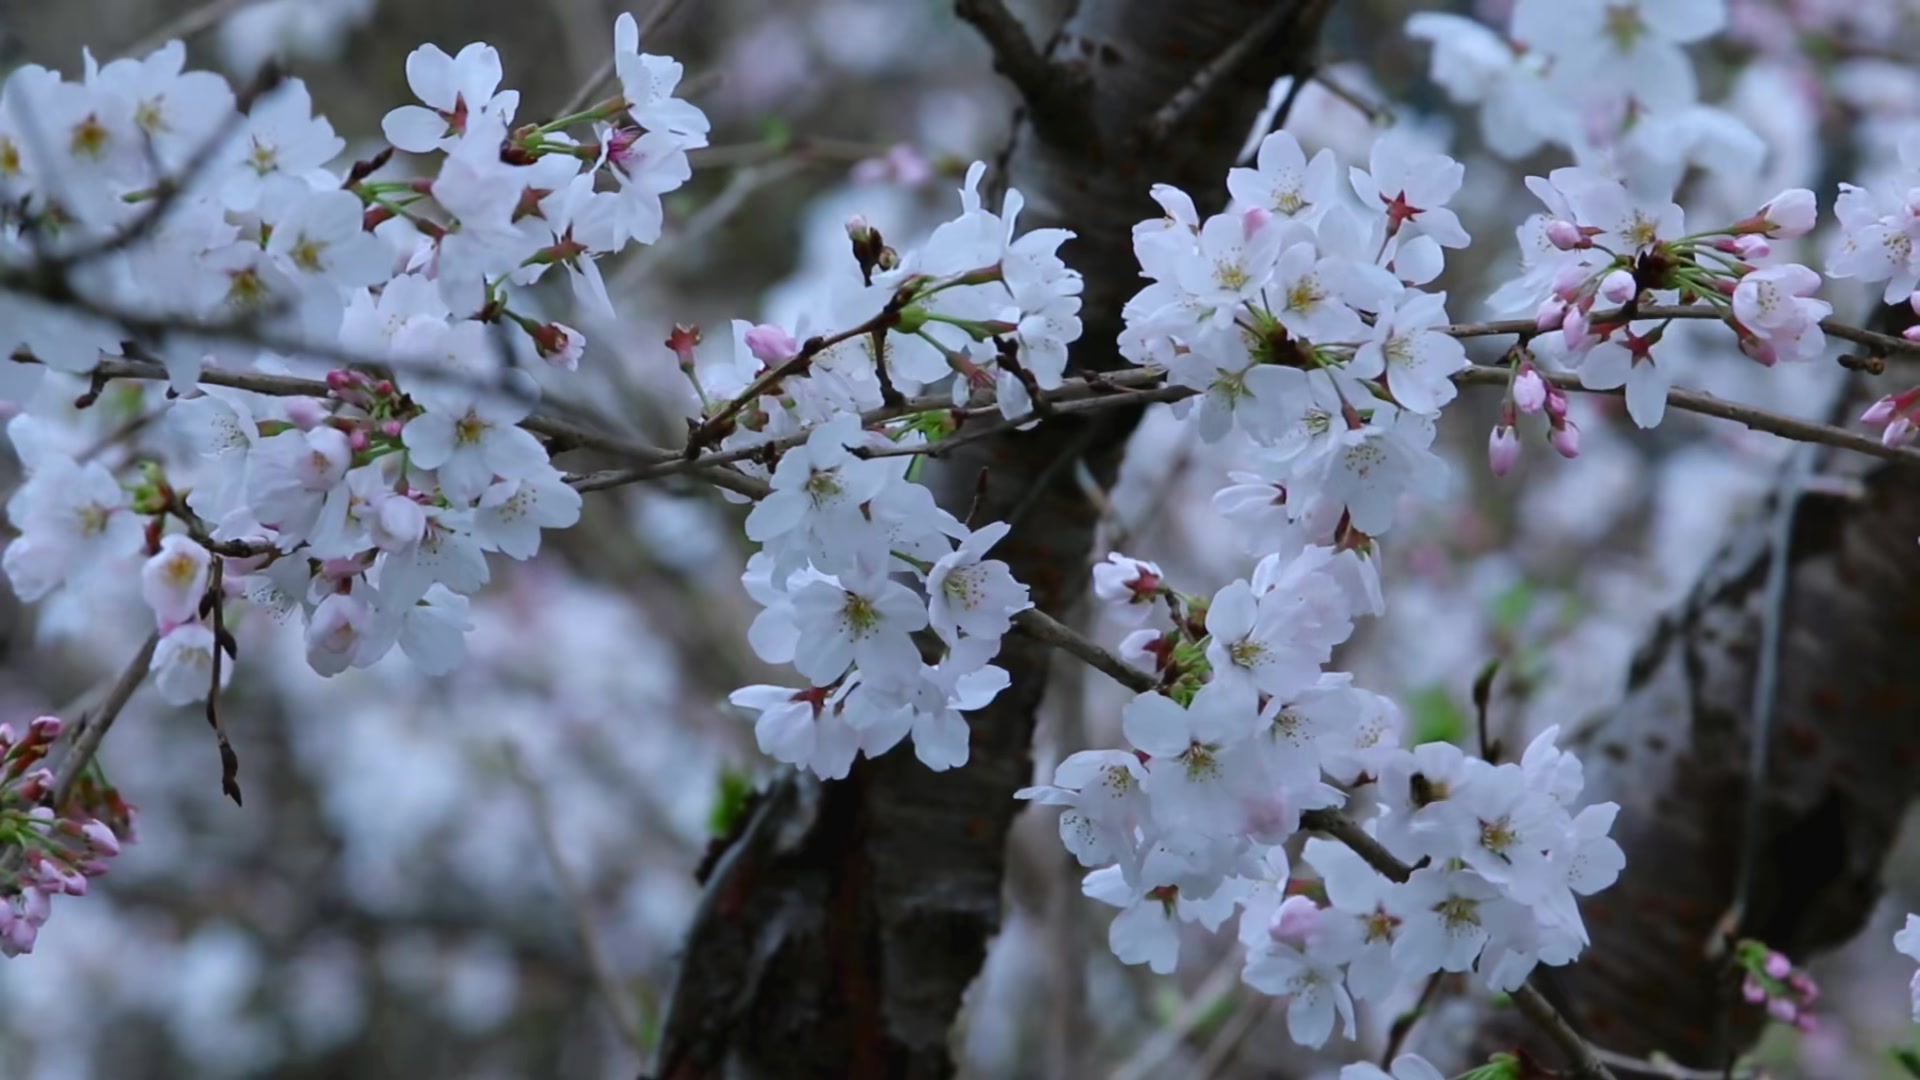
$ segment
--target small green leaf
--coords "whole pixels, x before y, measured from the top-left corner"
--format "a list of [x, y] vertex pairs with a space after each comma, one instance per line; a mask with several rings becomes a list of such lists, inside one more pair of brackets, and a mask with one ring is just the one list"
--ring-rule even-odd
[[754, 793], [753, 783], [746, 773], [732, 768], [723, 768], [719, 775], [714, 802], [709, 817], [709, 830], [717, 836], [729, 836], [739, 823]]
[[1468, 731], [1468, 718], [1445, 688], [1438, 686], [1431, 686], [1408, 695], [1406, 702], [1412, 721], [1414, 745], [1431, 742], [1460, 742]]
[[1532, 585], [1523, 580], [1496, 594], [1491, 600], [1489, 614], [1499, 632], [1509, 635], [1517, 634], [1537, 601], [1537, 595]]

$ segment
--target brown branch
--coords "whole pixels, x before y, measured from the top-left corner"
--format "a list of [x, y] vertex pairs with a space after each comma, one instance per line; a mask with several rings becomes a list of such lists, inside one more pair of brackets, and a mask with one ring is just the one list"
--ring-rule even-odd
[[210, 0], [184, 12], [153, 30], [122, 51], [121, 56], [142, 58], [175, 39], [184, 40], [214, 27], [231, 15], [262, 0]]
[[[1827, 318], [1819, 324], [1827, 335], [1871, 347], [1881, 355], [1920, 355], [1920, 342], [1855, 326], [1834, 318]], [[1472, 324], [1460, 324], [1441, 328], [1441, 332], [1460, 338], [1491, 336], [1532, 336], [1541, 332], [1533, 320], [1522, 319]], [[1640, 307], [1633, 310], [1630, 321], [1691, 320], [1725, 321], [1726, 313], [1706, 305]], [[1617, 321], [1623, 308], [1590, 314], [1590, 323], [1596, 327]]]
[[1072, 123], [1085, 120], [1087, 89], [1064, 68], [1041, 53], [1022, 24], [1005, 5], [1004, 0], [955, 0], [954, 9], [959, 18], [973, 26], [993, 53], [995, 70], [1009, 79], [1020, 92], [1037, 123], [1064, 134]]
[[[610, 53], [556, 112], [555, 117], [568, 116], [582, 111], [592, 100], [599, 87], [614, 75], [615, 63]], [[638, 36], [643, 48], [647, 38], [667, 20], [684, 0], [662, 0], [638, 28]]]
[[1243, 34], [1232, 41], [1212, 61], [1195, 72], [1192, 78], [1152, 115], [1145, 126], [1149, 139], [1156, 143], [1166, 139], [1219, 84], [1239, 69], [1259, 50], [1264, 49], [1281, 29], [1302, 18], [1317, 21], [1332, 4], [1334, 0], [1314, 0], [1303, 9], [1283, 4], [1272, 5]]
[[56, 771], [50, 804], [57, 808], [65, 804], [79, 779], [95, 756], [107, 733], [147, 675], [159, 640], [158, 632], [151, 634], [129, 662], [100, 704], [79, 718], [71, 745]]
[[1160, 684], [1153, 676], [1127, 664], [1116, 655], [1067, 625], [1036, 609], [1029, 609], [1014, 616], [1013, 626], [1027, 637], [1067, 652], [1110, 677], [1129, 689], [1142, 693], [1153, 691]]

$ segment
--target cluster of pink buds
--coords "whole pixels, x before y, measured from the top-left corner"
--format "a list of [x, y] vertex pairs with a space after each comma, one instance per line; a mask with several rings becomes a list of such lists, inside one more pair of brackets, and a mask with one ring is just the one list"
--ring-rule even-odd
[[1882, 397], [1866, 410], [1860, 419], [1863, 423], [1882, 427], [1882, 442], [1889, 447], [1899, 446], [1912, 441], [1916, 433], [1916, 412], [1920, 410], [1920, 385], [1899, 394]]
[[1579, 428], [1568, 416], [1569, 399], [1565, 391], [1548, 383], [1532, 362], [1523, 356], [1520, 360], [1499, 420], [1491, 432], [1489, 442], [1489, 466], [1495, 476], [1506, 476], [1517, 463], [1522, 448], [1516, 430], [1519, 414], [1546, 414], [1549, 423], [1548, 436], [1550, 445], [1565, 458], [1576, 458], [1579, 453]]
[[46, 802], [53, 793], [54, 774], [42, 764], [63, 726], [58, 717], [44, 716], [31, 721], [22, 735], [9, 724], [0, 724], [0, 954], [9, 957], [31, 952], [56, 894], [85, 895], [89, 878], [105, 873], [107, 860], [118, 853], [121, 842], [114, 829], [94, 816], [61, 816]]
[[1819, 988], [1808, 973], [1795, 967], [1788, 957], [1758, 941], [1745, 940], [1736, 949], [1736, 964], [1744, 970], [1741, 988], [1743, 999], [1751, 1004], [1764, 1006], [1771, 1017], [1805, 1032], [1813, 1031], [1817, 1024], [1811, 1008], [1819, 997]]

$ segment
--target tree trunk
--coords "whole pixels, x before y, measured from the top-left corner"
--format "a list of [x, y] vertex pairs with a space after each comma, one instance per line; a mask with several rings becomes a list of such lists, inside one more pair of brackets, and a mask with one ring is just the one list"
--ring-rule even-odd
[[[1880, 869], [1909, 801], [1920, 789], [1920, 692], [1910, 666], [1920, 635], [1920, 472], [1842, 452], [1802, 447], [1813, 467], [1809, 485], [1784, 480], [1769, 510], [1722, 550], [1685, 604], [1654, 631], [1633, 663], [1624, 704], [1584, 734], [1589, 801], [1616, 800], [1623, 807], [1613, 832], [1628, 856], [1619, 884], [1584, 904], [1593, 945], [1577, 965], [1552, 972], [1550, 986], [1576, 1026], [1601, 1046], [1642, 1057], [1659, 1050], [1695, 1067], [1719, 1068], [1752, 1043], [1765, 1019], [1760, 1009], [1742, 1001], [1727, 962], [1709, 959], [1709, 943], [1728, 936], [1757, 938], [1799, 960], [1846, 942], [1861, 929], [1880, 893]], [[1769, 601], [1768, 578], [1779, 507], [1801, 490], [1791, 510], [1773, 715], [1767, 731], [1759, 733], [1754, 703]], [[1763, 733], [1769, 748], [1750, 873], [1742, 890], [1742, 849], [1747, 827], [1751, 745]], [[1515, 1030], [1503, 1020], [1497, 1037], [1510, 1043]]]
[[[949, 1030], [999, 923], [1007, 833], [1018, 806], [1011, 795], [1031, 780], [1030, 743], [1051, 660], [1045, 648], [1013, 635], [997, 661], [1014, 677], [1009, 691], [972, 718], [972, 760], [961, 770], [932, 774], [904, 749], [857, 765], [848, 781], [824, 784], [787, 774], [763, 797], [711, 868], [664, 1027], [658, 1070], [661, 1079], [806, 1077], [911, 1078], [952, 1076]], [[998, 42], [1001, 65], [1033, 98], [1001, 163], [1004, 178], [1028, 197], [1022, 229], [1057, 226], [1077, 232], [1063, 256], [1086, 276], [1083, 336], [1073, 356], [1079, 370], [1112, 369], [1122, 304], [1142, 284], [1130, 242], [1132, 224], [1160, 212], [1146, 194], [1154, 181], [1183, 186], [1207, 210], [1224, 201], [1224, 176], [1276, 77], [1305, 70], [1330, 0], [1084, 0], [1045, 50], [1046, 67]], [[972, 443], [946, 461], [930, 481], [945, 507], [963, 517], [978, 498], [975, 524], [1008, 519], [1015, 528], [996, 550], [1049, 614], [1064, 615], [1082, 589], [1097, 513], [1073, 480], [1077, 460], [1109, 484], [1136, 416], [1050, 420], [1035, 431]], [[1163, 138], [1149, 122], [1177, 93], [1206, 89]], [[989, 21], [999, 5], [959, 0], [963, 15]], [[1264, 32], [1232, 64], [1215, 61], [1257, 29]]]

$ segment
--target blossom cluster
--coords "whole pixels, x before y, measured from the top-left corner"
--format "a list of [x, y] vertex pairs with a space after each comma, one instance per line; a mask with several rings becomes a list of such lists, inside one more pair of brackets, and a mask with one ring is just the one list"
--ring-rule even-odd
[[1422, 290], [1443, 271], [1445, 250], [1470, 242], [1447, 203], [1459, 189], [1465, 171], [1454, 161], [1388, 138], [1375, 145], [1369, 171], [1355, 168], [1344, 185], [1330, 150], [1308, 160], [1294, 136], [1277, 131], [1262, 140], [1255, 166], [1229, 173], [1230, 206], [1202, 223], [1188, 194], [1163, 184], [1152, 191], [1167, 216], [1135, 226], [1133, 247], [1150, 284], [1127, 303], [1120, 351], [1131, 361], [1164, 367], [1169, 381], [1199, 392], [1175, 407], [1194, 416], [1201, 437], [1214, 442], [1237, 430], [1257, 446], [1249, 479], [1280, 502], [1303, 543], [1336, 543], [1359, 550], [1390, 527], [1402, 494], [1436, 486], [1442, 466], [1430, 451], [1436, 415], [1457, 393], [1449, 377], [1467, 364], [1461, 343], [1446, 334], [1445, 294]]
[[100, 812], [119, 821], [119, 829], [81, 809], [61, 814], [48, 804], [57, 778], [43, 762], [64, 726], [59, 717], [43, 716], [32, 720], [23, 732], [0, 723], [0, 850], [7, 854], [0, 866], [0, 956], [11, 957], [31, 952], [56, 895], [86, 895], [90, 878], [106, 873], [108, 860], [119, 852], [122, 839], [132, 839], [132, 811], [113, 794]]
[[[1618, 179], [1592, 169], [1569, 166], [1526, 182], [1546, 208], [1518, 227], [1523, 272], [1497, 290], [1490, 301], [1497, 311], [1532, 314], [1540, 333], [1533, 341], [1531, 354], [1577, 370], [1583, 387], [1598, 390], [1624, 389], [1629, 414], [1640, 427], [1654, 427], [1664, 418], [1673, 371], [1654, 351], [1672, 322], [1670, 317], [1636, 317], [1642, 307], [1702, 304], [1729, 323], [1744, 354], [1763, 365], [1820, 358], [1828, 344], [1821, 323], [1832, 311], [1830, 303], [1812, 297], [1822, 283], [1819, 273], [1795, 262], [1761, 266], [1774, 243], [1810, 233], [1817, 217], [1814, 196], [1804, 188], [1784, 191], [1746, 219], [1718, 229], [1686, 234], [1683, 210], [1669, 198], [1640, 196]], [[1529, 412], [1540, 411], [1545, 400], [1518, 387], [1509, 404]], [[1553, 432], [1571, 431], [1563, 406], [1548, 409]]]
[[910, 413], [868, 429], [860, 416], [943, 381], [956, 408], [989, 390], [1010, 419], [1026, 415], [1033, 395], [1061, 385], [1068, 344], [1078, 338], [1080, 278], [1055, 253], [1070, 234], [1054, 228], [1015, 235], [1021, 195], [1009, 190], [999, 214], [985, 209], [977, 192], [985, 167], [977, 164], [966, 175], [960, 216], [936, 228], [922, 249], [901, 255], [864, 221], [850, 222], [850, 254], [821, 303], [843, 329], [799, 345], [784, 327], [735, 323], [733, 361], [690, 371], [711, 414], [733, 426], [718, 442], [723, 448], [766, 447], [784, 438], [802, 440], [781, 451], [770, 473], [771, 491], [746, 518], [746, 533], [761, 546], [743, 580], [763, 607], [749, 639], [763, 661], [793, 665], [805, 687], [749, 686], [732, 694], [734, 704], [759, 712], [755, 735], [764, 752], [829, 779], [845, 776], [857, 754], [879, 755], [910, 736], [919, 759], [936, 770], [966, 763], [969, 733], [963, 713], [986, 706], [1009, 682], [1005, 671], [991, 663], [1015, 616], [1033, 605], [1005, 562], [985, 557], [1011, 527], [1002, 521], [974, 528], [938, 507], [931, 492], [910, 477], [914, 449], [951, 427], [949, 410]]
[[[0, 188], [8, 207], [0, 244], [1, 348], [10, 353], [0, 399], [27, 402], [47, 369], [87, 374], [100, 358], [129, 354], [130, 325], [180, 325], [157, 348], [179, 401], [163, 403], [166, 424], [187, 452], [116, 469], [63, 444], [38, 417], [16, 417], [9, 431], [29, 476], [7, 507], [21, 534], [7, 546], [3, 565], [18, 594], [31, 600], [147, 555], [141, 584], [162, 635], [153, 663], [161, 694], [180, 704], [208, 694], [215, 660], [221, 606], [237, 597], [276, 620], [303, 618], [310, 664], [324, 675], [371, 664], [397, 645], [430, 674], [461, 663], [468, 597], [489, 580], [488, 551], [523, 560], [539, 551], [542, 531], [577, 521], [581, 503], [537, 437], [521, 426], [538, 397], [522, 360], [573, 370], [586, 343], [578, 330], [528, 315], [520, 297], [557, 267], [585, 311], [613, 315], [597, 259], [660, 236], [663, 195], [689, 178], [687, 151], [706, 144], [707, 118], [675, 95], [681, 65], [640, 51], [635, 20], [622, 15], [613, 34], [620, 93], [575, 115], [517, 127], [518, 92], [500, 89], [501, 59], [491, 45], [471, 44], [452, 57], [429, 44], [407, 58], [408, 82], [421, 103], [392, 110], [382, 126], [412, 175], [389, 175], [390, 151], [343, 169], [332, 164], [345, 146], [296, 78], [264, 90], [242, 110], [220, 76], [185, 70], [178, 41], [144, 58], [87, 63], [77, 82], [31, 64], [13, 71], [0, 94]], [[312, 392], [278, 397], [238, 388], [253, 374], [325, 375]], [[30, 286], [56, 269], [75, 295], [50, 298]]]
[[[1373, 600], [1336, 566], [1359, 555], [1310, 546], [1294, 556], [1267, 555], [1250, 581], [1235, 582], [1204, 601], [1172, 592], [1152, 564], [1115, 557], [1097, 571], [1096, 590], [1123, 614], [1149, 611], [1143, 598], [1164, 602], [1174, 628], [1136, 631], [1121, 652], [1158, 683], [1128, 704], [1122, 719], [1131, 750], [1083, 751], [1060, 762], [1051, 784], [1024, 790], [1020, 796], [1063, 807], [1060, 836], [1088, 873], [1085, 893], [1123, 910], [1110, 926], [1109, 943], [1118, 958], [1166, 973], [1177, 963], [1182, 922], [1215, 929], [1236, 913], [1247, 957], [1242, 979], [1260, 991], [1289, 998], [1288, 1031], [1303, 1045], [1320, 1046], [1339, 1020], [1352, 1038], [1354, 999], [1382, 1001], [1397, 988], [1435, 973], [1476, 970], [1493, 990], [1515, 990], [1538, 964], [1568, 964], [1588, 943], [1576, 900], [1611, 885], [1625, 860], [1608, 833], [1618, 808], [1610, 802], [1577, 809], [1583, 771], [1576, 757], [1553, 746], [1557, 728], [1540, 735], [1518, 763], [1491, 764], [1444, 742], [1401, 749], [1396, 706], [1323, 666]], [[1400, 881], [1342, 843], [1309, 838], [1301, 856], [1314, 877], [1296, 880], [1286, 847], [1307, 811], [1344, 805], [1365, 809], [1364, 829], [1401, 863], [1421, 865]]]

